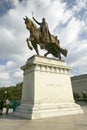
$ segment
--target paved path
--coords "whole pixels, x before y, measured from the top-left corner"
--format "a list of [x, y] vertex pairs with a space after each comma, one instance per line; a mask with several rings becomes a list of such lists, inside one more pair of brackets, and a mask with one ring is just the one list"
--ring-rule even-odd
[[0, 130], [87, 130], [87, 105], [82, 104], [81, 106], [84, 110], [84, 114], [75, 115], [71, 116], [67, 116], [57, 117], [44, 119], [32, 120], [28, 120], [14, 117], [11, 111], [8, 115], [2, 114], [4, 115], [0, 116]]

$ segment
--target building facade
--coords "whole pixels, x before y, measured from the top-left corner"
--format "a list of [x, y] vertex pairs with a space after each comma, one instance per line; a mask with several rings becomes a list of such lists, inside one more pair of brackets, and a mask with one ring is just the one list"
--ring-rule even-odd
[[87, 95], [87, 74], [83, 74], [85, 75], [80, 75], [72, 77], [71, 78], [72, 88], [74, 93], [78, 93], [81, 97], [82, 93], [86, 93]]

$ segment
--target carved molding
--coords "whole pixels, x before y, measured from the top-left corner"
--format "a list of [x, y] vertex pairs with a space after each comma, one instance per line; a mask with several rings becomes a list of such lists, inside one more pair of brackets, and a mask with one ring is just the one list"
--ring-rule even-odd
[[67, 68], [57, 67], [44, 65], [38, 64], [34, 64], [32, 65], [26, 66], [24, 70], [24, 74], [31, 73], [33, 71], [39, 71], [49, 73], [53, 73], [57, 74], [57, 73], [61, 74], [65, 74], [68, 75], [69, 73], [69, 69]]

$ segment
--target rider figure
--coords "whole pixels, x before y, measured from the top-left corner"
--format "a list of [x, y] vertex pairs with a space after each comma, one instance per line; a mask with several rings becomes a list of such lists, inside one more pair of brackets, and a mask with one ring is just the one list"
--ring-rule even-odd
[[51, 41], [51, 35], [49, 31], [48, 25], [45, 18], [42, 18], [42, 22], [41, 23], [37, 21], [34, 17], [32, 17], [35, 22], [40, 25], [40, 29], [42, 36], [43, 40], [48, 42]]
[[55, 42], [58, 47], [60, 47], [59, 43], [60, 45], [60, 42], [57, 36], [55, 36], [55, 41], [57, 42]]

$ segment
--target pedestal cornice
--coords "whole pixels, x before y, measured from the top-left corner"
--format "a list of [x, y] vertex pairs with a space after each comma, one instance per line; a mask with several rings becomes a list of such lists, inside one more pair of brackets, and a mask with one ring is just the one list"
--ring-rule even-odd
[[40, 71], [54, 73], [58, 73], [69, 74], [69, 69], [70, 71], [71, 67], [68, 67], [65, 61], [61, 60], [60, 60], [49, 58], [44, 57], [35, 55], [28, 60], [27, 61], [25, 65], [20, 68], [25, 71], [24, 72], [24, 73], [28, 73], [35, 70], [36, 71]]

